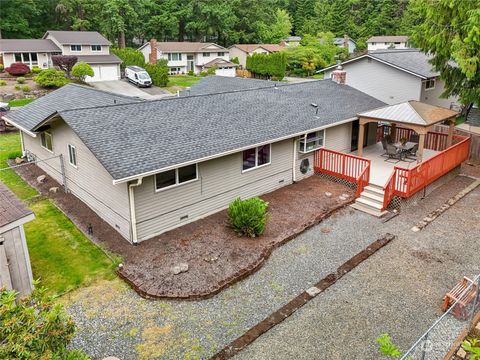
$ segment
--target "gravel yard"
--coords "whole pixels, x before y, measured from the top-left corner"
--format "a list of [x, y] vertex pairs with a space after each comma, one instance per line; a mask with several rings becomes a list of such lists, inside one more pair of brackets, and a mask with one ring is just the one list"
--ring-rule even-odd
[[113, 354], [121, 359], [180, 358], [208, 358], [295, 296], [325, 276], [387, 231], [399, 237], [312, 301], [286, 321], [264, 335], [237, 357], [246, 359], [285, 358], [312, 358], [312, 354], [318, 354], [317, 358], [377, 358], [375, 338], [387, 331], [404, 350], [421, 334], [440, 313], [439, 304], [444, 293], [464, 275], [470, 275], [479, 269], [479, 259], [472, 255], [480, 254], [480, 244], [476, 240], [480, 222], [478, 208], [480, 197], [479, 189], [468, 195], [421, 232], [415, 234], [409, 229], [415, 222], [472, 182], [469, 178], [459, 177], [433, 193], [410, 212], [397, 216], [385, 224], [366, 214], [345, 208], [276, 250], [261, 269], [253, 275], [207, 300], [186, 302], [143, 299], [120, 281], [105, 281], [94, 286], [77, 291], [62, 300], [77, 322], [78, 330], [72, 345], [84, 349], [96, 359]]

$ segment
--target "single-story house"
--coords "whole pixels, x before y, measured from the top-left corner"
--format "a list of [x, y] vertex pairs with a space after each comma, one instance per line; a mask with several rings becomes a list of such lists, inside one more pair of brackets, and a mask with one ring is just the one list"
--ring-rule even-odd
[[[236, 197], [246, 198], [263, 194], [313, 174], [314, 151], [321, 148], [350, 152], [358, 131], [358, 113], [386, 105], [380, 101], [349, 86], [325, 80], [293, 84], [278, 84], [266, 81], [263, 87], [201, 95], [185, 96], [149, 101], [140, 101], [75, 85], [67, 85], [7, 115], [4, 119], [21, 130], [23, 151], [29, 158], [44, 159], [62, 155], [64, 162], [64, 174], [70, 191], [90, 207], [129, 242], [136, 243], [150, 238], [223, 209]], [[40, 167], [59, 182], [63, 182], [61, 161], [61, 156]], [[376, 124], [372, 124], [372, 128], [367, 137], [367, 143], [375, 142]], [[217, 77], [228, 81], [233, 79]]]
[[51, 58], [52, 55], [61, 54], [61, 50], [51, 39], [0, 39], [0, 63], [7, 67], [16, 62], [21, 62], [27, 65], [31, 68], [36, 66], [42, 69], [46, 69], [53, 66]]
[[[344, 61], [341, 65], [346, 74], [346, 84], [378, 99], [388, 104], [394, 104], [410, 100], [415, 100], [438, 106], [449, 108], [458, 104], [458, 99], [453, 97], [445, 99], [440, 97], [445, 88], [439, 72], [434, 70], [429, 62], [430, 56], [416, 49], [409, 49], [399, 50], [391, 49], [376, 51]], [[335, 64], [320, 70], [326, 79], [331, 78], [333, 72], [339, 65]]]
[[408, 43], [408, 36], [371, 36], [367, 41], [367, 50], [370, 51], [390, 49], [406, 49], [410, 47]]
[[[185, 74], [192, 71], [196, 74], [200, 73], [206, 65], [217, 59], [223, 60], [229, 63], [230, 59], [228, 49], [213, 43], [191, 42], [159, 42], [155, 38], [142, 45], [138, 50], [141, 51], [145, 58], [145, 62], [155, 63], [160, 59], [164, 59], [168, 60], [169, 74]], [[219, 74], [226, 71], [221, 71], [216, 74]]]
[[230, 59], [238, 58], [239, 63], [242, 67], [246, 67], [246, 61], [247, 57], [252, 55], [256, 53], [261, 53], [268, 54], [280, 51], [284, 49], [284, 47], [280, 45], [276, 44], [235, 44], [230, 47], [229, 50], [230, 55]]
[[0, 288], [12, 289], [19, 293], [19, 296], [27, 296], [33, 289], [33, 279], [28, 249], [23, 225], [28, 222], [34, 219], [34, 213], [24, 205], [1, 181], [0, 184]]

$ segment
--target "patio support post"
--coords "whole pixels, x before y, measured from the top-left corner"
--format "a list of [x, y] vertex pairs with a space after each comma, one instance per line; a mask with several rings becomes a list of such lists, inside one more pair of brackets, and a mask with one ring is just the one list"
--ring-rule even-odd
[[455, 124], [455, 118], [451, 118], [453, 119], [450, 119], [449, 124], [448, 134], [447, 141], [447, 147], [448, 149], [451, 145], [452, 147], [453, 140], [453, 136]]
[[360, 120], [359, 125], [358, 144], [358, 151], [357, 153], [359, 157], [362, 157], [363, 151], [363, 147], [365, 131], [365, 124]]
[[396, 123], [391, 123], [391, 129], [390, 136], [393, 142], [396, 142]]
[[425, 134], [423, 133], [419, 133], [419, 144], [417, 154], [417, 163], [421, 163], [422, 162], [424, 146], [425, 144]]

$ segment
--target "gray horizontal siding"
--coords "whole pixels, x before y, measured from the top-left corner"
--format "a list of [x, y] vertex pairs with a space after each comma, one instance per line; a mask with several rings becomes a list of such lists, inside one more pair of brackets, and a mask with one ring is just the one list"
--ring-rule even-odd
[[[266, 193], [292, 182], [292, 173], [293, 139], [283, 141], [272, 144], [272, 159], [271, 164], [257, 169], [242, 173], [242, 152], [198, 164], [199, 177], [197, 181], [155, 193], [153, 176], [145, 178], [141, 186], [135, 188], [135, 199], [138, 239], [142, 241], [167, 230], [187, 223], [211, 213], [224, 209], [235, 197], [248, 198]], [[179, 220], [184, 216], [188, 216], [187, 220]]]
[[[63, 153], [67, 180], [67, 185], [70, 191], [100, 216], [104, 220], [119, 232], [125, 239], [130, 240], [130, 222], [128, 192], [126, 184], [113, 185], [112, 178], [81, 140], [60, 118], [52, 124], [52, 132], [53, 154], [42, 147], [41, 148], [40, 135], [35, 138], [23, 133], [24, 146], [25, 150], [35, 155], [36, 159], [46, 159]], [[39, 167], [61, 184], [63, 184], [59, 157], [48, 161], [38, 163]], [[77, 155], [77, 169], [70, 165], [68, 161], [68, 144], [75, 146]]]

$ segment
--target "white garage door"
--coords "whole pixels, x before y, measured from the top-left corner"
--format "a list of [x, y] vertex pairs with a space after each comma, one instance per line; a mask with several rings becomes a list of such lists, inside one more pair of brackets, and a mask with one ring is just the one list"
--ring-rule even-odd
[[236, 72], [235, 68], [231, 67], [233, 68], [218, 68], [215, 72], [215, 73], [217, 76], [234, 77], [236, 76]]
[[91, 65], [92, 68], [94, 72], [94, 76], [92, 77], [87, 77], [86, 81], [89, 82], [103, 81], [114, 80], [118, 80], [119, 78], [118, 65], [112, 64], [103, 64], [101, 65]]

